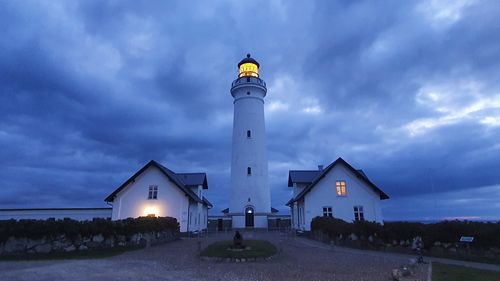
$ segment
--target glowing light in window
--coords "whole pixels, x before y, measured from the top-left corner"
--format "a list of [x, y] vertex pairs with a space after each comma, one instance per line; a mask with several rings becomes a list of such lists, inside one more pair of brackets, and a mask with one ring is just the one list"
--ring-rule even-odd
[[158, 210], [157, 208], [152, 206], [149, 206], [144, 209], [144, 215], [147, 216], [152, 216], [156, 217], [157, 216]]
[[346, 182], [344, 181], [336, 181], [336, 190], [337, 196], [347, 196], [346, 193]]
[[240, 65], [239, 74], [238, 78], [239, 77], [250, 76], [256, 77], [259, 77], [259, 70], [257, 65], [253, 63], [244, 63]]

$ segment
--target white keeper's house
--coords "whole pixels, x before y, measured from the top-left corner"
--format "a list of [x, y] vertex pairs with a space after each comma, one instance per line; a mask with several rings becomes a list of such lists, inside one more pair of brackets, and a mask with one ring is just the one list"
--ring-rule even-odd
[[338, 218], [348, 222], [359, 220], [372, 221], [382, 223], [383, 219], [380, 203], [380, 201], [390, 198], [384, 192], [373, 183], [369, 179], [363, 171], [354, 168], [342, 158], [339, 158], [325, 168], [318, 166], [318, 170], [289, 170], [288, 186], [293, 188], [293, 198], [286, 203], [291, 208], [292, 222], [292, 228], [299, 230], [310, 231], [310, 227], [312, 219], [318, 216], [326, 216]]
[[208, 213], [208, 209], [212, 207], [211, 203], [203, 196], [203, 191], [208, 189], [207, 177], [205, 173], [175, 173], [157, 162], [152, 160], [143, 167], [106, 198], [105, 201], [112, 205], [112, 220], [116, 220], [146, 216], [164, 217], [167, 216], [176, 218], [180, 225], [180, 232], [194, 232], [201, 231], [207, 228]]

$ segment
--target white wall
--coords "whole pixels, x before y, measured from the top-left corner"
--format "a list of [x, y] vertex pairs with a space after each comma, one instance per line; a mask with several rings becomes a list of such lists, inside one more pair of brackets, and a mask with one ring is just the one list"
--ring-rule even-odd
[[[120, 192], [117, 195], [113, 203], [113, 212], [112, 219], [117, 220], [131, 217], [134, 218], [154, 213], [157, 216], [167, 216], [176, 218], [180, 225], [180, 232], [192, 231], [192, 227], [188, 229], [188, 209], [189, 199], [181, 189], [172, 182], [161, 172], [156, 167], [151, 166]], [[154, 200], [148, 200], [149, 185], [158, 185], [158, 199]]]
[[245, 216], [234, 215], [233, 217], [232, 215], [232, 227], [235, 228], [245, 228]]
[[[263, 214], [265, 215], [255, 215], [254, 218], [254, 228], [268, 228], [268, 218], [267, 214]], [[232, 227], [235, 228], [246, 228], [246, 216], [244, 215], [233, 215], [232, 218]]]
[[[271, 208], [270, 191], [268, 183], [268, 166], [266, 142], [265, 120], [264, 113], [264, 99], [267, 90], [262, 84], [258, 84], [257, 78], [250, 78], [250, 82], [246, 82], [246, 78], [241, 78], [239, 84], [231, 89], [231, 93], [234, 98], [234, 112], [232, 146], [231, 176], [230, 185], [230, 194], [229, 213], [243, 213], [247, 205], [254, 205], [254, 212], [263, 213], [271, 213]], [[247, 175], [247, 167], [252, 167], [252, 175]], [[251, 137], [247, 138], [247, 130], [251, 130]], [[233, 226], [237, 227], [238, 224], [235, 225], [233, 220]]]
[[267, 215], [262, 216], [256, 215], [254, 218], [254, 227], [257, 228], [268, 228], [268, 219]]
[[5, 220], [14, 219], [18, 220], [23, 219], [30, 219], [45, 220], [51, 218], [60, 219], [69, 218], [82, 221], [85, 220], [91, 220], [94, 218], [111, 218], [112, 212], [112, 208], [55, 208], [53, 209], [46, 208], [42, 209], [4, 209], [0, 210], [0, 220]]
[[[381, 223], [383, 220], [380, 203], [380, 195], [353, 174], [342, 164], [338, 164], [322, 179], [320, 180], [304, 198], [305, 218], [305, 222], [304, 226], [305, 230], [310, 230], [310, 224], [313, 218], [317, 216], [323, 216], [323, 207], [332, 207], [334, 217], [350, 222], [354, 220], [354, 215], [353, 206], [363, 206], [364, 212], [364, 219], [367, 221], [375, 221]], [[336, 195], [336, 180], [346, 180], [346, 190], [347, 196], [343, 197]]]

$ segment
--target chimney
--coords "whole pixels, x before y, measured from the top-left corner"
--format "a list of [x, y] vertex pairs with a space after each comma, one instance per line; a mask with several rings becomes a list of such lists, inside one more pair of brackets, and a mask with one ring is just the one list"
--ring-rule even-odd
[[324, 166], [322, 165], [318, 165], [318, 170], [321, 171], [323, 170]]

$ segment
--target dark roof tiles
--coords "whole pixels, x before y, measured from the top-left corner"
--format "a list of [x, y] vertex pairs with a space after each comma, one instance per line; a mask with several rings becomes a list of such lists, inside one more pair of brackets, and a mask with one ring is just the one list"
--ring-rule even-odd
[[209, 189], [208, 188], [207, 178], [205, 173], [176, 173], [177, 177], [187, 186], [195, 186], [202, 185], [204, 190], [205, 189]]
[[310, 183], [322, 172], [319, 170], [291, 170], [290, 169], [289, 174], [288, 186], [291, 187], [293, 186], [293, 183]]

